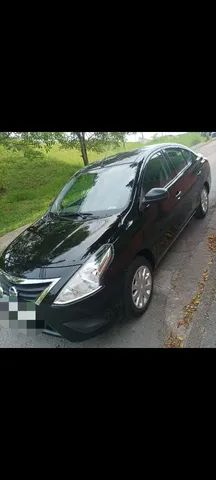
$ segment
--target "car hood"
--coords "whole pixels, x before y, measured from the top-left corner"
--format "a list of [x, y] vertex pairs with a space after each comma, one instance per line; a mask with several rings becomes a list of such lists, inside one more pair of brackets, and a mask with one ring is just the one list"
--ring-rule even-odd
[[6, 272], [21, 277], [26, 275], [31, 277], [41, 275], [43, 269], [49, 269], [49, 276], [53, 276], [63, 268], [82, 264], [90, 254], [95, 252], [100, 245], [112, 240], [118, 216], [113, 214], [113, 216], [104, 218], [82, 219], [79, 217], [74, 219], [72, 218], [65, 219], [56, 217], [52, 218], [48, 216], [41, 219], [33, 225], [28, 228], [8, 246], [0, 258], [0, 268]]

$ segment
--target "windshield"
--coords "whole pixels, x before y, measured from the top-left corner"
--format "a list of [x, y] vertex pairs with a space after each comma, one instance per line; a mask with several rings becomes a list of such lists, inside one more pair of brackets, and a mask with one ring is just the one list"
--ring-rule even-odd
[[112, 214], [124, 210], [129, 203], [135, 180], [137, 169], [137, 164], [126, 164], [97, 168], [81, 172], [73, 177], [65, 186], [55, 201], [51, 208], [51, 212], [61, 215], [76, 215], [93, 214], [91, 215]]

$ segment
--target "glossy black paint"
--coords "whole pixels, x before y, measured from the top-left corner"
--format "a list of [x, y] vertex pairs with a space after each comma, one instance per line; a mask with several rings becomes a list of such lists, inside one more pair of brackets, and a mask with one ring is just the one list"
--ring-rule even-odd
[[164, 188], [153, 188], [145, 195], [144, 199], [144, 203], [147, 202], [147, 203], [155, 201], [160, 201], [169, 198], [169, 194], [167, 190]]
[[[186, 148], [179, 145], [162, 144], [152, 146], [126, 154], [117, 155], [96, 165], [101, 166], [118, 164], [127, 158], [127, 162], [135, 163], [137, 170], [136, 180], [130, 203], [124, 212], [101, 218], [62, 218], [51, 215], [50, 210], [39, 220], [24, 232], [5, 250], [0, 259], [0, 269], [14, 276], [31, 279], [61, 278], [37, 309], [37, 316], [44, 322], [44, 326], [50, 325], [55, 330], [72, 341], [85, 335], [92, 335], [111, 322], [114, 308], [122, 303], [124, 287], [124, 272], [137, 255], [145, 255], [155, 268], [172, 243], [188, 222], [198, 207], [201, 189], [205, 183], [210, 191], [211, 175], [208, 161], [202, 157], [198, 157], [165, 186], [166, 194], [160, 200], [154, 201], [150, 198], [145, 198], [142, 191], [142, 182], [146, 167], [153, 154], [160, 151], [163, 155], [165, 168], [169, 169], [169, 161], [167, 153], [169, 147]], [[103, 278], [103, 288], [98, 292], [86, 298], [64, 306], [53, 305], [54, 300], [61, 289], [82, 264], [104, 243], [113, 243], [115, 252], [114, 259]]]

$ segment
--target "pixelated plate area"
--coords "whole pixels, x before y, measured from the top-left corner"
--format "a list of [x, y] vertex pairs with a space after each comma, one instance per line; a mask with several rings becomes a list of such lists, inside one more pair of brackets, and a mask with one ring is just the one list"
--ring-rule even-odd
[[37, 333], [41, 333], [42, 331], [41, 325], [37, 322], [36, 317], [36, 307], [34, 302], [20, 302], [16, 296], [9, 296], [4, 294], [0, 298], [0, 327], [21, 331], [22, 333], [29, 334], [33, 335]]

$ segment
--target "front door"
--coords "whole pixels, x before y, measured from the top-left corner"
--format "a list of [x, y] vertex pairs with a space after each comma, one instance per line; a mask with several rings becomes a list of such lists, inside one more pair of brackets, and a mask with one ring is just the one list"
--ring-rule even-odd
[[181, 196], [179, 199], [177, 195], [180, 186], [180, 182], [175, 175], [174, 179], [166, 164], [166, 159], [163, 152], [161, 150], [151, 155], [144, 170], [142, 182], [142, 195], [144, 195], [153, 188], [166, 188], [169, 192], [169, 198], [167, 199], [146, 204], [144, 211], [142, 213], [142, 219], [143, 241], [146, 248], [153, 249], [153, 252], [157, 259], [160, 259], [171, 244], [176, 236], [178, 228], [177, 227], [180, 222], [181, 212]]

